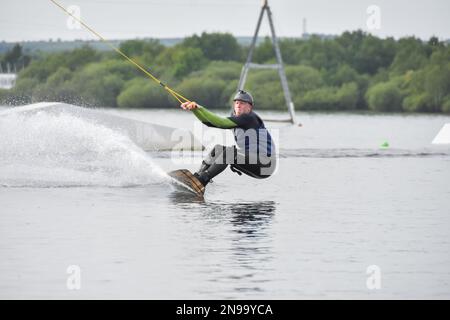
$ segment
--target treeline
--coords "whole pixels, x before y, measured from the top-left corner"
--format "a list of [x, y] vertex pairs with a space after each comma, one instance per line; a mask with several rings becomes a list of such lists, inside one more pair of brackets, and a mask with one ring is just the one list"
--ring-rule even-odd
[[[426, 42], [413, 37], [396, 40], [392, 38], [381, 39], [361, 31], [344, 33], [332, 39], [323, 39], [314, 35], [308, 39], [282, 39], [280, 43], [290, 89], [297, 110], [357, 110], [423, 112], [450, 112], [450, 48], [435, 37]], [[90, 106], [102, 106], [128, 108], [160, 108], [176, 106], [177, 102], [160, 87], [114, 52], [99, 52], [87, 46], [70, 52], [41, 54], [33, 59], [18, 75], [16, 86], [10, 90], [0, 90], [0, 103], [19, 104], [41, 101], [61, 101]], [[143, 65], [164, 82], [185, 96], [211, 108], [228, 107], [237, 86], [242, 66], [249, 48], [241, 46], [231, 34], [205, 33], [189, 37], [175, 46], [167, 47], [155, 40], [132, 40], [121, 43], [120, 49]], [[284, 98], [277, 72], [273, 70], [251, 70], [245, 88], [253, 93], [258, 109], [285, 109]], [[275, 63], [275, 58], [271, 42], [268, 38], [255, 49], [253, 61], [260, 63]]]
[[9, 73], [18, 71], [26, 67], [29, 63], [32, 58], [28, 55], [23, 53], [22, 46], [16, 44], [8, 51], [4, 55], [0, 55], [0, 72], [5, 73]]

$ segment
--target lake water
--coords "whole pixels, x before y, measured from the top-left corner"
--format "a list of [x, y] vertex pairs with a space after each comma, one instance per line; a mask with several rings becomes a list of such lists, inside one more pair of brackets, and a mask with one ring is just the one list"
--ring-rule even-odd
[[[120, 133], [84, 120], [38, 115], [31, 117], [0, 117], [0, 298], [39, 299], [57, 298], [66, 299], [317, 299], [396, 299], [403, 298], [450, 299], [450, 146], [432, 146], [431, 141], [444, 124], [450, 122], [450, 115], [374, 115], [297, 113], [302, 127], [285, 124], [268, 124], [273, 130], [280, 153], [279, 166], [275, 175], [265, 181], [237, 175], [228, 169], [208, 186], [204, 201], [175, 193], [163, 172], [183, 167], [195, 170], [201, 161], [202, 151], [178, 158], [169, 152], [143, 152]], [[195, 117], [183, 110], [105, 110], [108, 112], [146, 121], [194, 130]], [[221, 139], [223, 131], [207, 128], [209, 147]], [[388, 148], [379, 147], [384, 142], [390, 143]], [[73, 283], [80, 284], [74, 291]]]

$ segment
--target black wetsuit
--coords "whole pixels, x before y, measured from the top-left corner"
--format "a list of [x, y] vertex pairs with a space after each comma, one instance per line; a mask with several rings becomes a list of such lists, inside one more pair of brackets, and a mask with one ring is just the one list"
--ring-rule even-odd
[[225, 129], [232, 129], [236, 144], [235, 146], [230, 146], [216, 145], [210, 152], [208, 156], [204, 159], [200, 168], [196, 175], [205, 185], [214, 177], [223, 171], [229, 164], [231, 169], [239, 174], [243, 173], [252, 177], [261, 179], [269, 177], [275, 170], [276, 166], [276, 153], [274, 144], [271, 135], [265, 127], [263, 121], [256, 113], [252, 112], [238, 116], [234, 115], [224, 118], [217, 116], [203, 107], [199, 109], [195, 109], [194, 114], [207, 126]]

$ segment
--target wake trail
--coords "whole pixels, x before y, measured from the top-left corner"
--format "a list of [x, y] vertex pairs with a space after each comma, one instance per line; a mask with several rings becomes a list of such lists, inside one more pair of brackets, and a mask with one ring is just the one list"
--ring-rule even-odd
[[66, 113], [53, 114], [42, 111], [34, 114], [14, 113], [0, 116], [0, 185], [6, 187], [58, 187], [81, 186], [101, 186], [122, 187], [164, 183], [168, 178], [165, 172], [152, 161], [151, 157], [131, 141], [125, 134], [107, 127], [92, 120], [82, 119], [84, 117]]

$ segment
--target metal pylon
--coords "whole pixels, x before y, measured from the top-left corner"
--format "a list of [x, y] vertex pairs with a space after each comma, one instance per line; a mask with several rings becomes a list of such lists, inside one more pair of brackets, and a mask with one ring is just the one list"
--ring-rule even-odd
[[[243, 90], [247, 77], [249, 69], [273, 69], [278, 70], [279, 75], [286, 103], [290, 116], [290, 120], [269, 120], [272, 121], [279, 121], [296, 123], [295, 112], [294, 106], [289, 89], [282, 58], [277, 36], [276, 36], [272, 17], [272, 13], [267, 0], [263, 0], [263, 3], [256, 28], [247, 58], [246, 62], [242, 69], [238, 86], [238, 90]], [[267, 12], [267, 14], [270, 26], [272, 42], [274, 48], [277, 64], [260, 64], [252, 63], [252, 58], [264, 12]]]

